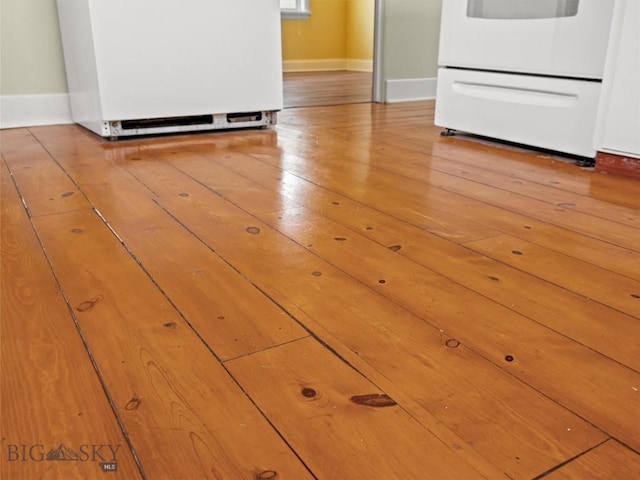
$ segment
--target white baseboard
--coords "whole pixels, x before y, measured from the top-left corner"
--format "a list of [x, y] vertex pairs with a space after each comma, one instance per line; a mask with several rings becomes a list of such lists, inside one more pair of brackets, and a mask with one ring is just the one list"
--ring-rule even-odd
[[361, 59], [347, 59], [346, 64], [347, 62], [347, 70], [351, 71], [368, 72], [373, 72], [373, 60]]
[[436, 95], [436, 78], [419, 78], [415, 79], [398, 79], [386, 80], [386, 102], [390, 103], [414, 101], [429, 100], [435, 99]]
[[340, 70], [346, 70], [347, 63], [345, 59], [320, 59], [316, 60], [287, 60], [283, 61], [283, 72], [302, 72]]
[[373, 71], [373, 60], [351, 59], [343, 59], [293, 60], [287, 60], [283, 61], [283, 72], [302, 72], [325, 71], [345, 70], [371, 72]]
[[40, 95], [4, 95], [0, 96], [0, 129], [43, 125], [64, 124], [73, 123], [70, 108], [68, 94], [44, 94]]

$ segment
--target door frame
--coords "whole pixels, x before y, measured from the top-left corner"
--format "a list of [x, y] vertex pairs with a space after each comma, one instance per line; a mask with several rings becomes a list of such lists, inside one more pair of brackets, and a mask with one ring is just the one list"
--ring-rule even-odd
[[374, 11], [374, 41], [373, 64], [373, 84], [372, 101], [376, 103], [385, 103], [384, 92], [384, 86], [383, 71], [382, 67], [383, 63], [383, 35], [384, 13], [384, 0], [375, 0]]

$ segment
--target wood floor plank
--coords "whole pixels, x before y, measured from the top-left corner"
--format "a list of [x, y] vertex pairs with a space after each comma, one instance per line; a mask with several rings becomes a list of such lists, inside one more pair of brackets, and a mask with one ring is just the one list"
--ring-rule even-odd
[[[108, 183], [83, 184], [85, 192], [99, 208], [100, 212], [124, 243], [185, 318], [221, 360], [227, 360], [307, 336], [307, 332], [251, 283], [213, 251], [202, 243], [168, 215], [154, 202], [155, 198], [141, 185], [129, 185], [126, 176], [122, 180], [113, 175]], [[129, 194], [112, 197], [110, 192], [126, 189]], [[136, 166], [142, 165], [145, 161], [137, 161]]]
[[[454, 200], [445, 205], [437, 197], [441, 194], [436, 190], [426, 194], [423, 187], [419, 195], [423, 198], [412, 198], [411, 193], [399, 194], [400, 186], [391, 184], [384, 180], [385, 185], [368, 184], [370, 172], [363, 168], [367, 181], [350, 189], [345, 187], [351, 173], [341, 172], [341, 168], [336, 169], [331, 176], [323, 177], [303, 174], [301, 169], [304, 162], [303, 157], [288, 158], [286, 162], [286, 172], [274, 172], [269, 168], [269, 163], [281, 164], [280, 160], [269, 155], [251, 154], [268, 163], [266, 166], [260, 165], [253, 160], [237, 156], [220, 160], [221, 164], [252, 179], [262, 175], [261, 170], [279, 180], [280, 185], [277, 189], [290, 198], [306, 194], [302, 190], [297, 192], [295, 182], [289, 182], [290, 176], [302, 176], [311, 183], [320, 185], [338, 194], [364, 204], [368, 204], [380, 211], [402, 218], [411, 223], [441, 236], [458, 240], [484, 238], [496, 234], [496, 230], [465, 217], [467, 208], [463, 205], [459, 207]], [[364, 176], [354, 172], [356, 178]], [[388, 190], [384, 190], [388, 186], [392, 187]]]
[[[109, 142], [74, 124], [3, 130], [1, 147], [26, 204], [39, 211], [32, 221], [47, 232], [52, 266], [83, 332], [105, 387], [134, 447], [144, 445], [144, 455], [136, 455], [148, 479], [160, 476], [252, 479], [277, 474], [278, 478], [322, 478], [332, 464], [310, 473], [304, 465], [326, 463], [326, 454], [306, 448], [320, 441], [266, 391], [293, 392], [292, 401], [300, 400], [291, 378], [326, 379], [331, 398], [360, 385], [390, 395], [416, 424], [409, 429], [430, 431], [448, 451], [488, 478], [530, 480], [563, 473], [588, 479], [580, 459], [592, 459], [594, 475], [627, 475], [627, 469], [608, 470], [610, 463], [629, 461], [633, 475], [638, 451], [638, 320], [601, 296], [596, 300], [564, 288], [600, 271], [608, 277], [640, 282], [637, 181], [579, 168], [566, 158], [465, 135], [445, 139], [433, 124], [434, 101], [397, 104], [357, 104], [283, 109], [274, 128], [146, 137]], [[504, 237], [515, 239], [564, 267], [579, 262], [556, 283], [469, 248], [464, 243]], [[348, 421], [320, 417], [318, 423], [336, 442], [350, 445]], [[280, 359], [269, 382], [249, 367], [266, 358]], [[242, 388], [229, 374], [222, 359], [247, 366]], [[89, 203], [70, 208], [76, 194], [63, 197], [68, 180]], [[312, 336], [301, 339], [284, 331], [292, 319]], [[330, 374], [331, 366], [347, 363], [361, 376]], [[318, 355], [306, 355], [300, 347], [317, 341]], [[624, 450], [610, 455], [602, 448], [614, 442]], [[447, 466], [431, 460], [424, 475]], [[413, 452], [409, 436], [395, 443]], [[387, 468], [384, 451], [374, 458]], [[29, 365], [20, 355], [11, 365]], [[558, 272], [559, 266], [547, 263], [546, 271]], [[30, 255], [43, 256], [39, 243]], [[245, 396], [250, 391], [263, 410]], [[411, 468], [400, 451], [403, 468]]]
[[471, 249], [574, 292], [608, 305], [636, 318], [640, 318], [640, 282], [614, 273], [605, 269], [543, 248], [529, 242], [506, 235], [501, 235], [496, 237], [464, 243], [467, 247]]
[[476, 166], [456, 164], [450, 161], [436, 161], [430, 168], [437, 170], [443, 174], [469, 179], [474, 182], [514, 193], [555, 205], [561, 208], [565, 208], [640, 229], [640, 211], [636, 208], [613, 205], [591, 197], [588, 193], [580, 194], [559, 189], [554, 185], [543, 185], [524, 178], [518, 178], [490, 171]]
[[[376, 136], [376, 144], [381, 148], [400, 148], [422, 153], [431, 164], [438, 161], [442, 164], [464, 164], [470, 166], [481, 166], [485, 170], [537, 183], [541, 185], [550, 185], [557, 189], [578, 193], [613, 204], [635, 208], [640, 208], [640, 200], [636, 194], [637, 181], [599, 173], [589, 168], [576, 168], [574, 159], [551, 152], [546, 152], [471, 135], [461, 132], [454, 137], [433, 137], [432, 133], [439, 135], [443, 129], [433, 126], [431, 119], [423, 119], [418, 128], [398, 130], [380, 129]], [[296, 115], [296, 111], [287, 111], [283, 117], [281, 123], [287, 123], [287, 116]], [[429, 102], [414, 102], [418, 107]], [[336, 136], [347, 133], [336, 131]]]
[[336, 355], [375, 385], [382, 391], [386, 392], [419, 423], [426, 429], [440, 439], [442, 443], [447, 445], [466, 462], [487, 478], [494, 479], [510, 478], [507, 474], [479, 453], [473, 444], [468, 444], [459, 436], [439, 419], [428, 412], [406, 392], [365, 360], [358, 352], [351, 349], [341, 341], [330, 331], [284, 297], [280, 298], [287, 310], [313, 331], [318, 339], [325, 344], [331, 346]]
[[349, 203], [347, 199], [342, 199], [337, 206], [317, 212], [386, 247], [391, 248], [399, 254], [483, 295], [492, 300], [619, 362], [640, 372], [640, 359], [637, 354], [639, 347], [640, 325], [635, 318], [621, 313], [607, 306], [555, 286], [543, 280], [469, 250], [464, 247], [421, 230], [411, 225]]
[[640, 247], [637, 241], [639, 231], [637, 226], [633, 227], [614, 221], [602, 219], [598, 221], [598, 228], [594, 228], [595, 222], [593, 216], [559, 205], [553, 205], [544, 201], [528, 199], [520, 195], [489, 187], [482, 187], [474, 182], [460, 182], [460, 179], [441, 176], [433, 185], [448, 191], [461, 194], [480, 201], [542, 221], [566, 228], [575, 232], [635, 251], [640, 251]]
[[[234, 152], [228, 152], [222, 155], [216, 153], [214, 157], [200, 153], [199, 149], [195, 152], [186, 152], [181, 154], [179, 162], [172, 161], [172, 157], [162, 154], [156, 156], [157, 159], [166, 161], [179, 171], [189, 175], [195, 181], [199, 182], [228, 199], [232, 201], [236, 200], [244, 205], [251, 204], [250, 211], [254, 213], [276, 211], [298, 204], [288, 196], [274, 190], [266, 189], [260, 184], [252, 182], [219, 163], [223, 162], [234, 162], [245, 156]], [[135, 166], [129, 169], [135, 173]]]
[[434, 143], [426, 143], [421, 132], [405, 131], [391, 135], [387, 132], [381, 132], [380, 139], [383, 144], [387, 143], [427, 154], [438, 163], [446, 163], [453, 162], [472, 166], [481, 165], [487, 170], [509, 176], [535, 182], [539, 184], [552, 186], [557, 189], [582, 194], [609, 203], [632, 208], [640, 208], [640, 201], [634, 193], [638, 183], [629, 179], [597, 173], [590, 169], [576, 168], [573, 160], [558, 155], [505, 145], [471, 136], [463, 135], [452, 138], [443, 138]]
[[[466, 205], [466, 220], [483, 222], [488, 227], [512, 229], [523, 222], [516, 218], [526, 218], [561, 227], [587, 237], [612, 244], [627, 250], [638, 252], [640, 248], [637, 240], [640, 224], [637, 210], [609, 205], [600, 207], [600, 202], [592, 200], [588, 202], [591, 206], [597, 205], [601, 217], [606, 217], [606, 211], [611, 210], [611, 216], [628, 224], [621, 223], [607, 219], [602, 219], [602, 227], [595, 229], [596, 217], [572, 209], [573, 201], [566, 205], [559, 205], [536, 199], [530, 200], [518, 194], [478, 183], [471, 178], [462, 178], [425, 168], [425, 160], [415, 155], [408, 155], [401, 149], [392, 151], [379, 149], [375, 151], [343, 152], [344, 147], [331, 148], [333, 158], [319, 157], [317, 144], [309, 142], [305, 148], [298, 148], [298, 158], [290, 155], [286, 164], [287, 170], [335, 190], [347, 180], [339, 177], [328, 179], [317, 176], [315, 171], [302, 170], [310, 156], [325, 164], [336, 164], [339, 171], [350, 172], [357, 179], [358, 164], [367, 171], [367, 184], [372, 184], [371, 191], [394, 192], [394, 196], [408, 195], [407, 203], [411, 204], [423, 198], [431, 208], [449, 205], [458, 205], [457, 213], [465, 215], [461, 205]], [[341, 191], [345, 195], [360, 200], [359, 192]], [[351, 168], [342, 167], [346, 159]], [[434, 190], [439, 193], [436, 199], [431, 193]], [[338, 142], [333, 138], [329, 141], [330, 145]], [[509, 221], [511, 225], [504, 221], [497, 223], [501, 219]], [[459, 155], [467, 153], [463, 149]]]
[[[378, 151], [396, 151], [400, 161], [413, 157], [420, 160], [424, 166], [434, 166], [436, 171], [446, 171], [446, 165], [482, 166], [487, 173], [495, 172], [505, 176], [551, 186], [560, 191], [580, 193], [609, 203], [638, 209], [640, 204], [635, 195], [635, 181], [628, 179], [611, 177], [585, 169], [577, 168], [572, 160], [557, 155], [497, 144], [493, 142], [483, 142], [479, 139], [452, 139], [439, 137], [441, 129], [432, 126], [432, 115], [420, 116], [429, 110], [424, 109], [413, 112], [411, 128], [398, 128], [382, 119], [375, 131], [375, 142], [370, 141], [372, 132], [366, 129], [354, 137], [357, 127], [331, 128], [315, 119], [304, 135], [296, 129], [287, 128], [289, 122], [295, 122], [297, 111], [285, 111], [280, 122], [285, 128], [278, 128], [286, 141], [290, 133], [296, 132], [299, 140], [314, 143], [320, 148], [331, 148], [341, 142], [340, 149], [350, 145], [354, 141], [362, 143], [368, 140], [370, 144], [375, 144]], [[322, 134], [329, 131], [331, 135]]]
[[356, 479], [421, 478], [425, 473], [436, 478], [485, 478], [458, 457], [453, 450], [426, 430], [393, 399], [368, 381], [314, 339], [306, 339], [226, 363], [231, 372], [299, 454], [308, 461], [308, 465], [318, 478], [333, 479]]
[[[383, 246], [373, 245], [361, 235], [308, 212], [295, 211], [262, 216], [266, 222], [329, 262], [387, 297], [496, 363], [502, 364], [514, 375], [545, 393], [559, 403], [589, 419], [602, 429], [634, 445], [640, 445], [640, 437], [629, 425], [633, 424], [640, 399], [633, 387], [640, 383], [640, 373], [628, 369], [502, 306], [418, 265]], [[511, 362], [504, 360], [509, 354]]]
[[[492, 232], [500, 231], [575, 258], [586, 259], [593, 264], [636, 280], [640, 280], [640, 253], [589, 237], [530, 218], [526, 216], [485, 205], [481, 206], [461, 197], [450, 198], [449, 207], [452, 211], [446, 218], [455, 222], [455, 212], [466, 216], [467, 237], [478, 239], [492, 236]], [[334, 195], [332, 203], [356, 202], [348, 197], [349, 193], [337, 194], [333, 183], [320, 186], [274, 166], [268, 167], [273, 161], [266, 154], [253, 154], [249, 157], [236, 155], [218, 161], [226, 167], [290, 199], [306, 205], [319, 205], [319, 200], [326, 201], [328, 195]], [[461, 243], [466, 242], [461, 234], [453, 234], [453, 229], [445, 229], [407, 219], [402, 213], [392, 209], [378, 208], [389, 215], [404, 219], [436, 234]], [[250, 196], [242, 193], [243, 189], [239, 187], [235, 190], [237, 198], [228, 189], [224, 194], [234, 201], [241, 201], [249, 208]], [[215, 178], [214, 172], [207, 172], [206, 161], [196, 173], [202, 178]], [[486, 223], [486, 227], [473, 228], [476, 219]], [[374, 201], [367, 199], [367, 205], [378, 207]], [[259, 158], [266, 166], [255, 161], [250, 157]], [[189, 170], [196, 169], [195, 165], [189, 164]], [[369, 207], [364, 205], [361, 209], [365, 210]], [[441, 218], [434, 215], [435, 220]], [[257, 209], [253, 211], [267, 211]], [[246, 189], [248, 182], [244, 183]]]
[[284, 108], [311, 106], [321, 106], [372, 102], [372, 72], [342, 71], [331, 71], [329, 72], [285, 72], [283, 78]]
[[[395, 139], [392, 149], [401, 156], [401, 160], [390, 163], [381, 162], [380, 167], [396, 173], [411, 172], [407, 175], [412, 179], [416, 170], [429, 170], [431, 183], [437, 186], [440, 180], [445, 181], [450, 180], [450, 176], [458, 177], [464, 182], [468, 181], [519, 194], [564, 208], [568, 208], [601, 218], [640, 228], [640, 217], [637, 206], [618, 206], [591, 196], [591, 186], [593, 174], [583, 179], [581, 183], [576, 182], [576, 167], [571, 164], [571, 176], [563, 181], [573, 186], [573, 191], [568, 188], [559, 188], [560, 182], [554, 179], [552, 184], [542, 174], [534, 175], [535, 169], [529, 169], [526, 174], [520, 169], [514, 170], [509, 162], [505, 162], [505, 156], [510, 159], [524, 157], [531, 161], [531, 152], [514, 151], [511, 156], [503, 154], [499, 156], [500, 162], [508, 167], [490, 169], [484, 164], [491, 163], [491, 156], [484, 151], [478, 156], [473, 143], [457, 148], [448, 149], [437, 140], [431, 139], [426, 140], [423, 133], [418, 143], [424, 151], [419, 156], [410, 147]], [[338, 131], [333, 140], [338, 146], [342, 135]], [[430, 145], [430, 150], [424, 149], [425, 144]], [[474, 158], [475, 162], [470, 161], [468, 157]], [[389, 133], [385, 131], [385, 136], [389, 138]], [[549, 161], [555, 157], [549, 156]], [[600, 180], [596, 174], [595, 180]]]
[[[118, 232], [120, 239], [124, 241], [154, 278], [213, 350], [223, 359], [236, 357], [305, 336], [306, 332], [253, 286], [215, 254], [166, 215], [154, 202], [152, 193], [143, 187], [123, 168], [112, 168], [107, 177], [100, 177], [104, 164], [95, 165], [95, 178], [90, 178], [94, 166], [84, 165], [78, 179], [83, 182], [83, 193], [91, 198], [94, 205], [99, 205], [101, 214]], [[29, 175], [37, 175], [33, 169], [16, 179], [21, 186], [30, 182]], [[38, 199], [41, 192], [28, 190], [23, 193], [27, 202]], [[74, 165], [73, 154], [65, 156], [65, 164]], [[144, 158], [145, 152], [136, 154], [139, 162]], [[120, 195], [125, 190], [128, 195]]]
[[[233, 177], [210, 156], [205, 159], [193, 157], [189, 163], [181, 162], [180, 169], [201, 180], [208, 186], [248, 212], [254, 214], [268, 213], [279, 204], [290, 210], [301, 204], [387, 247], [399, 247], [398, 253], [512, 309], [633, 369], [640, 372], [640, 358], [637, 354], [639, 348], [640, 324], [634, 318], [566, 290], [559, 289], [545, 281], [490, 259], [430, 233], [273, 167], [269, 169], [245, 156], [236, 154], [228, 161], [224, 159], [225, 166], [239, 173]], [[562, 238], [562, 232], [542, 224], [523, 231], [546, 229], [550, 237]], [[635, 266], [640, 256], [628, 251], [628, 273], [639, 273]], [[215, 179], [226, 178], [233, 188], [221, 187]], [[254, 180], [265, 187], [259, 190]]]
[[[450, 214], [458, 215], [470, 223], [480, 222], [491, 228], [537, 241], [549, 248], [575, 254], [579, 258], [588, 258], [593, 263], [619, 272], [632, 278], [639, 278], [640, 255], [638, 255], [637, 229], [615, 223], [603, 225], [601, 230], [620, 228], [628, 233], [623, 234], [621, 229], [615, 237], [623, 238], [622, 245], [612, 244], [608, 233], [590, 235], [596, 220], [578, 212], [555, 212], [559, 215], [583, 215], [583, 224], [563, 224], [557, 234], [562, 236], [556, 239], [550, 231], [550, 223], [548, 218], [535, 219], [526, 212], [513, 212], [507, 209], [476, 202], [462, 194], [452, 194], [441, 189], [430, 190], [424, 187], [424, 183], [415, 182], [418, 188], [412, 188], [412, 181], [388, 178], [382, 178], [380, 184], [373, 181], [374, 174], [367, 169], [367, 185], [360, 188], [367, 190], [367, 197], [359, 190], [342, 188], [349, 176], [340, 177], [334, 173], [331, 177], [323, 178], [304, 170], [306, 161], [304, 156], [287, 157], [285, 167], [288, 171], [343, 195], [420, 226], [420, 217], [416, 218], [415, 211], [425, 211], [424, 207], [415, 206], [407, 213], [407, 206], [418, 204], [421, 197], [437, 220], [448, 217], [443, 213], [448, 208], [452, 210]], [[263, 154], [259, 159], [276, 165], [281, 165]], [[385, 192], [386, 197], [380, 198], [372, 197], [373, 192]], [[403, 198], [402, 207], [388, 201], [390, 196], [399, 203]], [[583, 226], [588, 229], [587, 236], [578, 230]], [[451, 215], [453, 223], [459, 226], [459, 219]], [[445, 232], [432, 229], [434, 233], [444, 236]], [[593, 255], [594, 251], [602, 251], [604, 255]], [[558, 208], [545, 203], [547, 209]], [[234, 169], [233, 162], [228, 162], [227, 166]], [[369, 182], [375, 183], [369, 188]], [[427, 196], [428, 191], [433, 192]], [[352, 171], [356, 172], [355, 166]]]
[[89, 207], [88, 203], [82, 194], [33, 136], [25, 129], [17, 129], [15, 130], [3, 131], [1, 148], [5, 159], [16, 181], [20, 182], [20, 188], [24, 197], [29, 196], [27, 206], [31, 214], [35, 216], [71, 211]]
[[[0, 477], [5, 479], [66, 478], [101, 479], [105, 476], [100, 466], [100, 462], [113, 462], [117, 470], [108, 474], [109, 478], [128, 480], [142, 478], [126, 439], [111, 408], [72, 318], [30, 224], [24, 208], [4, 163], [0, 164], [2, 220], [0, 321], [1, 355], [1, 405], [2, 454], [0, 464]], [[76, 453], [78, 457], [61, 458], [54, 455], [63, 452], [61, 445], [68, 456]], [[52, 451], [54, 456], [49, 460], [44, 458]]]
[[148, 477], [180, 479], [255, 478], [262, 472], [276, 471], [285, 478], [311, 478], [307, 470], [250, 402], [212, 354], [170, 305], [167, 299], [132, 259], [118, 240], [92, 211], [79, 211], [70, 213], [36, 218], [35, 223], [67, 297], [75, 309], [104, 380]]
[[[121, 194], [124, 190], [131, 196], [132, 186], [121, 180], [112, 185], [115, 177], [122, 177], [127, 169], [136, 172], [138, 162], [144, 163], [145, 157], [151, 154], [176, 154], [171, 150], [179, 150], [181, 158], [193, 147], [204, 143], [208, 145], [215, 144], [222, 148], [220, 155], [227, 156], [230, 152], [226, 148], [237, 148], [236, 136], [225, 136], [219, 140], [208, 140], [202, 136], [184, 138], [178, 141], [165, 139], [156, 142], [142, 141], [128, 142], [120, 148], [110, 149], [108, 157], [100, 158], [100, 165], [110, 164], [111, 168], [108, 177], [110, 181], [101, 181], [86, 173], [87, 165], [77, 162], [76, 155], [89, 156], [95, 155], [95, 147], [91, 148], [90, 142], [81, 145], [81, 154], [78, 150], [77, 138], [60, 129], [48, 129], [38, 134], [45, 138], [49, 149], [66, 158], [61, 161], [78, 177], [82, 177], [85, 191], [91, 199], [101, 198], [100, 207], [108, 210], [110, 204], [114, 201], [114, 209], [118, 211], [118, 206], [122, 206]], [[437, 433], [438, 437], [479, 471], [489, 478], [502, 478], [504, 474], [469, 446], [458, 436], [446, 427], [438, 420], [416, 405], [414, 401], [384, 377], [371, 368], [335, 339], [330, 332], [324, 331], [324, 338], [332, 338], [332, 347], [340, 350], [342, 355], [350, 356], [350, 361], [359, 365], [359, 369], [366, 370], [371, 377], [375, 378], [377, 384], [384, 384], [389, 390], [394, 392], [394, 397], [402, 399], [404, 405], [412, 405], [414, 409], [411, 413], [428, 429]], [[261, 131], [258, 136], [249, 133], [249, 145], [270, 144], [270, 139], [265, 143], [265, 137]], [[295, 311], [295, 317], [303, 318], [315, 328], [321, 328], [302, 312], [289, 303], [287, 307], [289, 311]], [[220, 175], [215, 183], [218, 187], [232, 180]], [[73, 149], [68, 149], [65, 142], [59, 142], [60, 136], [75, 144]], [[128, 208], [123, 208], [122, 222], [127, 216]], [[122, 224], [118, 223], [117, 229], [122, 231]], [[132, 224], [140, 220], [134, 218]], [[115, 170], [121, 170], [116, 175]]]
[[[465, 349], [455, 349], [461, 356], [450, 356], [442, 333], [344, 274], [299, 246], [277, 234], [251, 216], [238, 217], [240, 210], [203, 187], [195, 188], [192, 182], [180, 184], [175, 177], [171, 185], [155, 174], [146, 176], [137, 171], [140, 179], [159, 195], [159, 202], [237, 268], [275, 298], [286, 298], [334, 333], [343, 342], [419, 401], [420, 405], [437, 417], [505, 472], [520, 478], [540, 473], [540, 465], [553, 463], [571, 451], [577, 453], [602, 438], [601, 433], [525, 386], [486, 360]], [[483, 442], [487, 429], [491, 430], [491, 445], [506, 434], [509, 438], [499, 452]], [[466, 365], [473, 365], [473, 379], [464, 373]], [[397, 369], [395, 359], [402, 358], [402, 369]], [[257, 229], [255, 234], [247, 233], [247, 226]], [[330, 291], [331, 302], [325, 302]], [[466, 412], [466, 421], [461, 416], [461, 412]], [[179, 194], [188, 190], [188, 197]], [[469, 419], [471, 409], [475, 418]]]
[[612, 439], [604, 444], [589, 452], [548, 475], [544, 479], [553, 480], [582, 480], [586, 479], [593, 480], [633, 479], [640, 478], [640, 454], [632, 451]]

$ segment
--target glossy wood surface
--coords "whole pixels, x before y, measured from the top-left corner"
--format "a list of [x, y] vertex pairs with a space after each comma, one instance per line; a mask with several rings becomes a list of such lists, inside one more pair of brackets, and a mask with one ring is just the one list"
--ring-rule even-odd
[[79, 448], [84, 444], [119, 444], [116, 478], [177, 479], [521, 479], [636, 478], [640, 463], [640, 182], [577, 167], [568, 159], [464, 136], [444, 138], [433, 124], [433, 102], [388, 105], [360, 104], [284, 109], [274, 129], [157, 137], [108, 142], [75, 125], [2, 130], [2, 478], [104, 479], [99, 461], [14, 461], [14, 445]]

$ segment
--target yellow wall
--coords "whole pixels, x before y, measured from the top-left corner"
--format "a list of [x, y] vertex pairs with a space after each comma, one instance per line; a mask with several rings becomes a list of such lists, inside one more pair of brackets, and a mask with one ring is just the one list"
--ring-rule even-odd
[[347, 0], [310, 0], [311, 15], [308, 19], [282, 20], [282, 28], [283, 60], [313, 60], [346, 58], [346, 6]]
[[372, 60], [373, 56], [375, 0], [346, 0], [347, 6], [347, 23], [346, 28], [347, 40], [347, 58], [359, 60]]
[[354, 60], [373, 60], [374, 0], [310, 0], [311, 17], [307, 19], [282, 21], [282, 33], [283, 59], [285, 63], [289, 61]]

